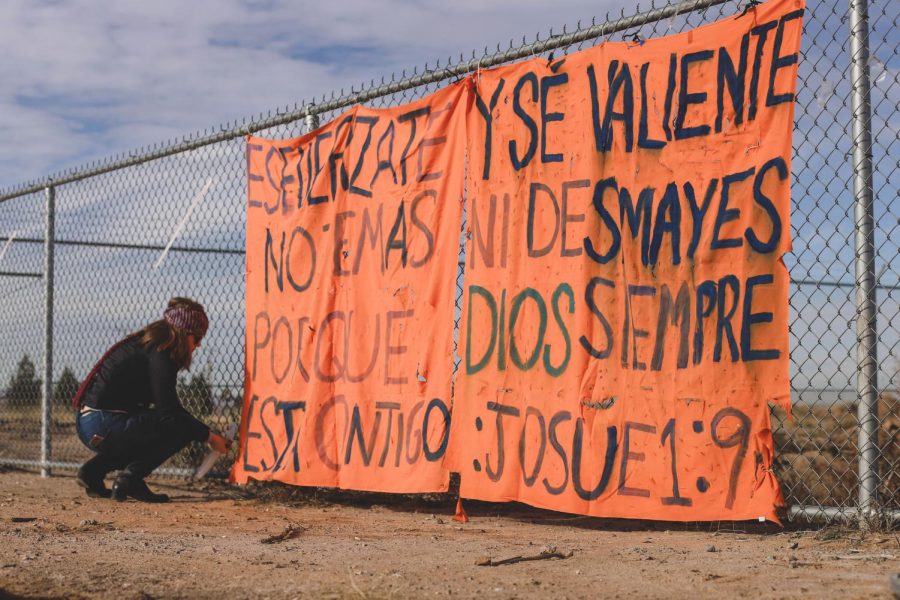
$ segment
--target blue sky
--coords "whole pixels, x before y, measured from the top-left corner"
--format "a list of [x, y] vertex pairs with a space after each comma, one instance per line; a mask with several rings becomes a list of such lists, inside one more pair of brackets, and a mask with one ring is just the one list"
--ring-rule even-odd
[[[465, 55], [521, 44], [578, 25], [636, 12], [634, 1], [463, 0], [452, 3], [399, 0], [337, 2], [194, 0], [189, 7], [176, 1], [6, 0], [0, 13], [0, 135], [0, 190], [94, 161], [261, 115], [395, 73]], [[846, 183], [850, 180], [847, 35], [844, 0], [830, 0], [809, 5], [801, 64], [794, 146], [794, 252], [785, 258], [793, 277], [852, 281], [852, 195]], [[224, 174], [215, 164], [240, 165], [241, 140], [156, 163], [156, 180], [138, 167], [127, 174], [62, 187], [59, 192], [57, 235], [74, 239], [110, 239], [164, 245], [193, 196], [210, 175], [219, 178], [178, 241], [242, 249], [243, 211], [233, 200], [243, 193], [240, 167]], [[182, 277], [198, 267], [223, 272], [229, 259], [187, 268], [173, 253], [159, 271], [150, 271], [158, 254], [132, 255], [120, 265], [105, 256], [60, 251], [58, 259], [58, 368], [71, 363], [81, 372], [92, 358], [83, 352], [131, 329], [177, 291], [206, 299], [227, 323], [205, 348], [209, 361], [240, 365], [238, 358], [224, 362], [215, 353], [242, 333], [241, 306], [231, 301], [234, 289], [214, 278]], [[876, 153], [877, 268], [886, 284], [897, 285], [898, 217], [896, 152], [900, 152], [900, 92], [896, 1], [875, 0], [870, 7], [873, 28], [873, 94]], [[855, 330], [852, 291], [798, 286], [792, 290], [794, 370], [796, 385], [846, 386], [853, 372]], [[41, 281], [6, 278], [0, 284], [1, 315], [16, 320], [32, 311], [7, 349], [10, 365], [24, 352], [39, 353]], [[899, 368], [898, 290], [880, 291], [880, 360], [884, 385]], [[40, 237], [43, 221], [39, 197], [0, 203], [0, 236]], [[35, 272], [42, 270], [41, 246], [15, 243], [0, 266], [4, 269]], [[684, 18], [640, 31], [645, 37], [683, 29]], [[706, 18], [691, 17], [693, 26], [737, 11], [732, 1]], [[86, 273], [96, 273], [103, 285], [86, 287]], [[226, 267], [240, 280], [240, 259]], [[110, 318], [103, 327], [90, 320], [98, 313]], [[117, 267], [132, 272], [128, 279], [114, 274]], [[142, 215], [141, 227], [133, 227], [135, 211]], [[162, 207], [159, 197], [178, 199]], [[0, 386], [9, 378], [0, 367]], [[286, 129], [267, 135], [287, 137]]]
[[5, 0], [0, 18], [0, 82], [0, 136], [7, 142], [0, 147], [0, 190], [118, 153], [169, 140], [294, 103], [417, 66], [482, 49], [542, 34], [605, 16], [606, 11], [633, 13], [635, 4], [632, 0], [571, 1], [552, 3], [541, 0], [456, 1], [452, 3], [400, 0], [325, 2], [274, 0], [193, 0], [188, 9], [182, 1]]

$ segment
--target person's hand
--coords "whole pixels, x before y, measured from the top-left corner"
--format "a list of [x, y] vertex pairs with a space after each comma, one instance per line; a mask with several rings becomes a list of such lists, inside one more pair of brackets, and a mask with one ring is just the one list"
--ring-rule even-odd
[[212, 449], [220, 454], [226, 454], [232, 445], [232, 442], [226, 438], [210, 430], [210, 433], [207, 442]]

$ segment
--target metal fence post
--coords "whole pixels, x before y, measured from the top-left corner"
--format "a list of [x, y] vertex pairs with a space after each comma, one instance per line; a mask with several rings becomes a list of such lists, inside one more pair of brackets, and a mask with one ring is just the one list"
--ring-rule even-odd
[[305, 117], [304, 116], [304, 121], [306, 132], [307, 133], [311, 132], [319, 126], [319, 118], [317, 114], [313, 114], [308, 111], [313, 107], [310, 106]]
[[861, 527], [865, 527], [871, 511], [875, 506], [878, 486], [878, 435], [877, 356], [877, 338], [875, 297], [873, 180], [872, 174], [871, 93], [869, 75], [869, 33], [867, 0], [850, 0], [851, 97], [854, 188], [856, 306], [857, 328], [857, 384], [859, 435], [859, 519]]
[[54, 261], [55, 214], [55, 189], [52, 185], [45, 188], [46, 208], [45, 233], [45, 268], [44, 272], [45, 288], [44, 355], [42, 392], [41, 447], [41, 474], [43, 478], [50, 476], [51, 446], [53, 354], [53, 307]]

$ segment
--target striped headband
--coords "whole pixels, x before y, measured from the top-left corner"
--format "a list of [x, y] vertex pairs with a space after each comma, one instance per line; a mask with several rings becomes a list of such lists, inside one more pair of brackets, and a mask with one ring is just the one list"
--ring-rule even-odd
[[208, 328], [209, 322], [207, 316], [202, 308], [195, 309], [184, 306], [174, 306], [166, 309], [164, 313], [164, 320], [178, 330], [184, 333], [195, 335], [198, 339], [204, 336]]

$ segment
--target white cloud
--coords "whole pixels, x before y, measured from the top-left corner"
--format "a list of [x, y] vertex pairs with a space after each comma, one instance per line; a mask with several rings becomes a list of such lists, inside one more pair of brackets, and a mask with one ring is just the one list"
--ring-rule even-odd
[[531, 42], [536, 32], [560, 31], [563, 23], [600, 16], [614, 4], [611, 0], [557, 4], [536, 1], [459, 2], [450, 4], [396, 0], [369, 2], [319, 2], [195, 0], [188, 9], [181, 1], [15, 0], [5, 2], [0, 24], [0, 82], [0, 130], [6, 143], [0, 149], [0, 189], [122, 152], [153, 144], [295, 103], [408, 68], [469, 53], [474, 48], [520, 42], [523, 32]]
[[[0, 189], [117, 154], [246, 118], [407, 69], [490, 49], [534, 41], [535, 34], [561, 33], [563, 24], [602, 22], [608, 9], [616, 19], [622, 6], [628, 15], [636, 11], [633, 0], [552, 3], [546, 0], [462, 0], [452, 3], [399, 0], [337, 2], [206, 0], [183, 1], [6, 0], [0, 20]], [[208, 175], [221, 175], [179, 241], [235, 247], [243, 240], [240, 170], [216, 171], [223, 164], [234, 165], [235, 145], [219, 145], [152, 166], [158, 178], [151, 180], [142, 169], [69, 186], [59, 190], [57, 233], [62, 237], [164, 244], [191, 199]], [[825, 6], [807, 21], [806, 53], [800, 71], [818, 86], [827, 76], [837, 86], [826, 111], [800, 110], [800, 160], [795, 161], [795, 173], [812, 192], [796, 197], [794, 274], [840, 278], [852, 255], [846, 184], [850, 168], [841, 151], [848, 144], [844, 47], [819, 34], [833, 31], [841, 43], [847, 34], [837, 13], [824, 19]], [[887, 81], [876, 91], [877, 140], [885, 150], [897, 142], [897, 58], [883, 56]], [[845, 299], [820, 296], [801, 311], [798, 330], [830, 335], [826, 349], [844, 348], [843, 322], [833, 323]], [[0, 235], [42, 235], [42, 207], [30, 198], [0, 204]], [[130, 288], [117, 278], [119, 296], [135, 298], [146, 289], [175, 289], [181, 284], [174, 259], [158, 272], [148, 270], [157, 255], [148, 253]], [[18, 243], [3, 264], [25, 271], [41, 270], [39, 248], [20, 252]], [[103, 257], [87, 254], [79, 273], [102, 272]], [[67, 310], [94, 314], [106, 308], [105, 297]], [[117, 303], [115, 317], [132, 314], [143, 302]], [[896, 352], [896, 327], [887, 330], [886, 353]], [[731, 2], [709, 14], [733, 14], [737, 3]], [[888, 260], [897, 243], [890, 239], [880, 249]], [[880, 192], [887, 198], [896, 188], [896, 176]], [[801, 100], [817, 106], [810, 90], [801, 90]], [[142, 215], [139, 229], [134, 227], [134, 213]], [[668, 23], [660, 23], [656, 32], [665, 34]], [[4, 291], [19, 283], [6, 281]], [[832, 312], [820, 314], [826, 304]]]

